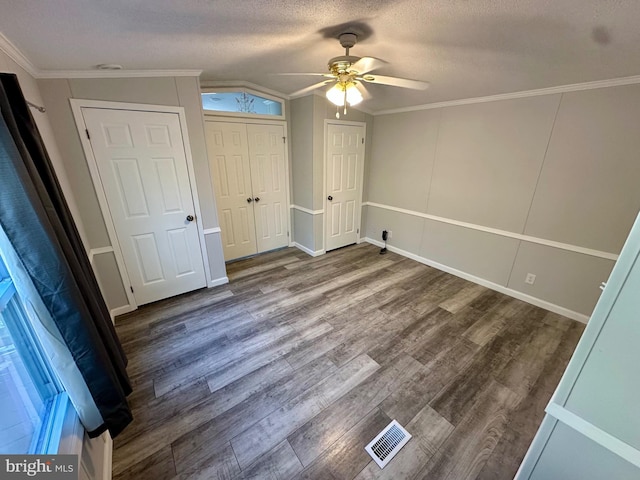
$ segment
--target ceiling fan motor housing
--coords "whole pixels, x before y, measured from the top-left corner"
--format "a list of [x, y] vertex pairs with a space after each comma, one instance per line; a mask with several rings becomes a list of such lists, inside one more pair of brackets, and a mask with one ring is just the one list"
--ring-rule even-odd
[[358, 61], [361, 57], [351, 56], [339, 56], [333, 58], [329, 60], [328, 67], [330, 72], [336, 75], [350, 71], [350, 67]]
[[360, 57], [350, 56], [349, 53], [349, 49], [353, 47], [357, 42], [357, 35], [354, 33], [342, 33], [339, 38], [341, 46], [346, 49], [346, 55], [332, 58], [328, 63], [329, 71], [335, 75], [345, 74], [345, 73], [349, 72], [349, 68], [360, 59]]
[[357, 35], [353, 33], [344, 33], [340, 35], [339, 39], [341, 44], [343, 48], [352, 48], [357, 42]]

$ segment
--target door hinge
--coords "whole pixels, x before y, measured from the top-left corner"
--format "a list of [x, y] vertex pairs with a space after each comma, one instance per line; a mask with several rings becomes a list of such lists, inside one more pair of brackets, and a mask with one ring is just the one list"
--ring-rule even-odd
[[134, 293], [134, 290], [132, 286], [130, 286], [131, 293]]
[[363, 136], [361, 142], [363, 144], [365, 143], [365, 139]]
[[286, 137], [284, 136], [281, 138], [283, 139], [283, 143], [286, 143]]
[[89, 129], [85, 129], [86, 135], [89, 140], [90, 140], [90, 134], [88, 130]]
[[359, 234], [359, 229], [357, 229], [357, 234]]
[[289, 237], [289, 230], [287, 233], [287, 237]]

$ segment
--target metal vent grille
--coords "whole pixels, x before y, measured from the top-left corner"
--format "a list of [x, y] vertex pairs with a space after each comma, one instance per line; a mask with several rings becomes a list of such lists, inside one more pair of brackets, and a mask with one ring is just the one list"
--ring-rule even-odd
[[377, 464], [380, 468], [384, 468], [406, 443], [411, 439], [411, 435], [394, 419], [390, 424], [367, 445], [365, 449]]

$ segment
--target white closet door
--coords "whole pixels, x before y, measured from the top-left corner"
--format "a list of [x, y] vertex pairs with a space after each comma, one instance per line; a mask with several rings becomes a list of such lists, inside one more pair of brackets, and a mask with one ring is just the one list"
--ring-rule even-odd
[[235, 259], [257, 253], [254, 214], [253, 196], [251, 186], [251, 176], [246, 125], [241, 123], [206, 122], [206, 138], [218, 210], [219, 214], [224, 256], [225, 260]]
[[138, 306], [206, 286], [206, 281], [197, 228], [180, 122], [177, 114], [92, 108], [81, 108], [90, 137], [90, 141], [109, 208], [136, 300]]
[[287, 193], [284, 126], [280, 125], [268, 125], [248, 124], [247, 128], [251, 173], [252, 188], [254, 200], [254, 208], [257, 251], [264, 252], [288, 245], [288, 228]]
[[329, 124], [327, 132], [326, 169], [326, 189], [327, 193], [326, 206], [326, 251], [356, 243], [358, 239], [359, 217], [363, 170], [364, 154], [364, 127], [360, 126], [333, 124]]

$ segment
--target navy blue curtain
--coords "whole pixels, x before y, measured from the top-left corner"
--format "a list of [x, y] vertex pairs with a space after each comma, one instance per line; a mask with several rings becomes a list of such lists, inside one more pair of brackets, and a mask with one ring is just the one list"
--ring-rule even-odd
[[104, 421], [102, 425], [87, 433], [93, 438], [108, 430], [113, 438], [131, 422], [132, 416], [126, 398], [132, 389], [126, 371], [126, 358], [117, 336], [90, 264], [44, 145], [15, 75], [0, 73], [0, 142], [3, 147], [0, 151], [0, 225], [26, 269], [68, 348]]

